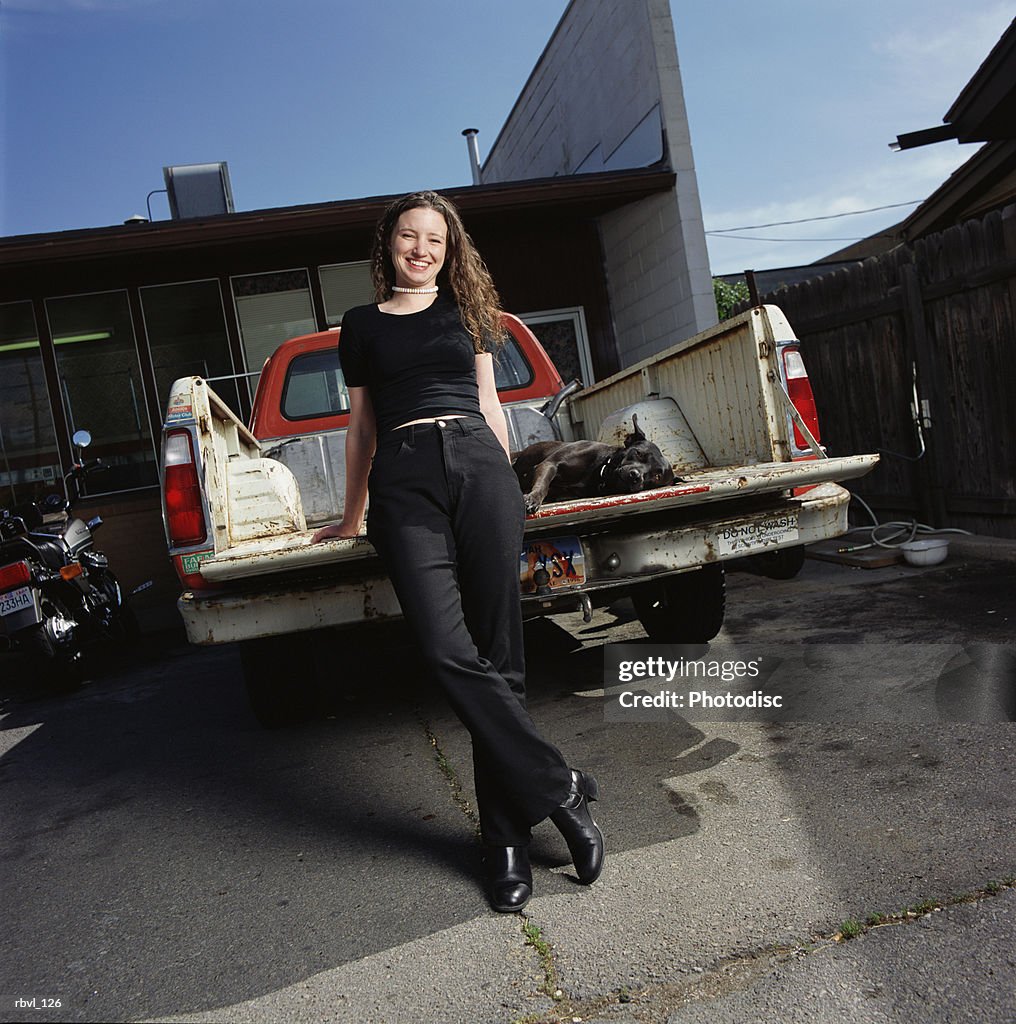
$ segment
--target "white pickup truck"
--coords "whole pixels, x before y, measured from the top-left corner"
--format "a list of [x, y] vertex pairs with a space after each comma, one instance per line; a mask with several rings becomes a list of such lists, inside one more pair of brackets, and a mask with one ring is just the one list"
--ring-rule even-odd
[[[704, 642], [717, 635], [725, 614], [724, 562], [753, 555], [774, 575], [790, 575], [799, 567], [804, 544], [844, 533], [849, 495], [837, 482], [863, 475], [877, 463], [877, 454], [828, 459], [819, 442], [814, 400], [794, 333], [778, 307], [761, 305], [588, 387], [565, 385], [534, 335], [515, 317], [505, 316], [511, 340], [500, 355], [496, 377], [514, 451], [536, 440], [588, 438], [619, 444], [637, 413], [639, 426], [673, 464], [675, 484], [646, 492], [545, 504], [527, 520], [524, 550], [520, 552], [520, 597], [527, 617], [606, 604], [628, 594], [651, 641]], [[332, 645], [355, 642], [351, 628], [400, 616], [398, 602], [366, 536], [311, 545], [312, 529], [341, 517], [348, 401], [337, 357], [338, 332], [331, 331], [286, 341], [267, 361], [259, 381], [249, 429], [198, 376], [180, 379], [172, 386], [163, 433], [163, 498], [169, 551], [185, 589], [178, 603], [191, 641], [197, 644], [240, 642], [248, 690], [256, 715], [269, 726], [301, 717], [306, 696], [294, 682], [319, 630], [329, 630]]]

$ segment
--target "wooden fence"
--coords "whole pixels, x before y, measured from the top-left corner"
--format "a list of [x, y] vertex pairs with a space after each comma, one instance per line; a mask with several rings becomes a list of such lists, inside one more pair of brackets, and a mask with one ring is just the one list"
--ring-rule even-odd
[[[873, 507], [881, 520], [914, 518], [937, 527], [958, 527], [986, 535], [1016, 538], [1016, 204], [851, 267], [761, 297], [783, 308], [799, 337], [818, 405], [823, 442], [831, 455], [882, 452], [880, 467], [850, 487]], [[912, 407], [915, 384], [919, 400], [916, 418]]]

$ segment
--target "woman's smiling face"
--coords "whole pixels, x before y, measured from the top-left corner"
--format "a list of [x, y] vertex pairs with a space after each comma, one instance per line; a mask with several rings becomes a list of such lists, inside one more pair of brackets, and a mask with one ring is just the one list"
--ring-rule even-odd
[[448, 231], [444, 217], [437, 211], [428, 207], [417, 207], [401, 214], [392, 233], [390, 244], [391, 258], [395, 274], [395, 284], [400, 287], [419, 288], [432, 288], [445, 261]]

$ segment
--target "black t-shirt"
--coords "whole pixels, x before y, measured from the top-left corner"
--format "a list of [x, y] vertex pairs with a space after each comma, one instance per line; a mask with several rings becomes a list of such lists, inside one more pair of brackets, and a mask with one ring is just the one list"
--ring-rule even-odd
[[383, 313], [375, 304], [354, 307], [345, 313], [341, 322], [339, 358], [347, 387], [367, 386], [373, 406], [379, 434], [408, 421], [451, 413], [481, 416], [475, 368], [475, 351], [472, 337], [463, 326], [457, 305], [450, 299], [439, 296], [432, 305], [416, 313], [404, 314]]

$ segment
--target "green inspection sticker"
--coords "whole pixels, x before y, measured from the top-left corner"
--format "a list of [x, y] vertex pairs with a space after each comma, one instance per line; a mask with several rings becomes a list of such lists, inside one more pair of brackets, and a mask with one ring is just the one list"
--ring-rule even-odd
[[181, 564], [184, 573], [189, 575], [198, 573], [200, 570], [200, 563], [208, 559], [214, 557], [214, 551], [203, 551], [181, 556]]

